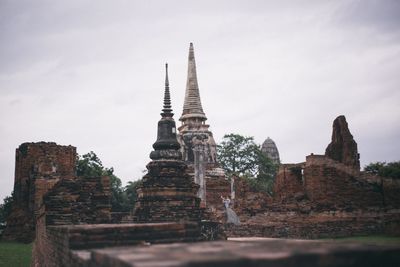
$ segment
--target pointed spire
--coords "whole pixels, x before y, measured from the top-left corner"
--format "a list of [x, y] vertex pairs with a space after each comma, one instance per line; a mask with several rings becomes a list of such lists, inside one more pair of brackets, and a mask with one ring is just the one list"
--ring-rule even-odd
[[154, 151], [151, 151], [150, 158], [154, 160], [165, 159], [181, 159], [180, 145], [177, 140], [176, 133], [176, 127], [172, 112], [170, 94], [169, 88], [168, 73], [168, 64], [166, 64], [166, 75], [165, 84], [164, 99], [164, 103], [161, 115], [162, 117], [158, 123], [157, 134], [157, 140], [153, 145]]
[[195, 61], [193, 43], [190, 43], [188, 62], [188, 71], [186, 89], [183, 111], [182, 115], [180, 119], [182, 121], [188, 118], [199, 118], [204, 121], [207, 119], [203, 110], [201, 103], [196, 70], [196, 65]]
[[171, 106], [171, 102], [169, 86], [168, 71], [168, 63], [166, 63], [165, 66], [166, 70], [165, 85], [164, 99], [164, 103], [161, 115], [164, 117], [172, 117], [173, 115]]

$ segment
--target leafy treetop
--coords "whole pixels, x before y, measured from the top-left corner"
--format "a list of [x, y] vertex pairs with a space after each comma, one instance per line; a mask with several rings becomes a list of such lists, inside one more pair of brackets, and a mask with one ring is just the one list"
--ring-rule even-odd
[[375, 162], [371, 163], [364, 167], [364, 171], [371, 174], [378, 175], [382, 177], [389, 177], [393, 178], [400, 179], [400, 161], [396, 161], [398, 162], [388, 162], [390, 163], [382, 162]]
[[255, 143], [254, 138], [231, 133], [231, 134], [224, 135], [223, 139], [217, 147], [218, 157], [219, 162], [229, 177], [237, 176], [249, 179], [250, 184], [257, 189], [271, 193], [272, 193], [272, 187], [278, 166], [276, 165], [261, 151], [260, 146]]

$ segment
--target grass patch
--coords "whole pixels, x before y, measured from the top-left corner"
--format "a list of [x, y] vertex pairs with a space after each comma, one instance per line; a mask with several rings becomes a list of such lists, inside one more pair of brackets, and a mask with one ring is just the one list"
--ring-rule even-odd
[[10, 242], [0, 241], [0, 266], [6, 266], [25, 267], [29, 267], [31, 262], [32, 244], [27, 244]]
[[379, 235], [374, 235], [372, 236], [364, 236], [344, 237], [336, 238], [322, 239], [324, 240], [328, 240], [338, 242], [355, 242], [364, 244], [385, 245], [400, 245], [400, 237], [387, 236]]

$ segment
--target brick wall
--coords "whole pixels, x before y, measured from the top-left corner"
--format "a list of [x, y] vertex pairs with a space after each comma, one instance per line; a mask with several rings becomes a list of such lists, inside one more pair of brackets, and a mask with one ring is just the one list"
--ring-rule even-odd
[[310, 201], [316, 203], [322, 208], [351, 208], [374, 207], [379, 207], [383, 206], [383, 196], [380, 188], [377, 184], [369, 183], [360, 177], [360, 172], [357, 170], [323, 156], [314, 155], [306, 156], [306, 163], [304, 171], [304, 179], [306, 195]]
[[360, 177], [361, 179], [366, 181], [371, 184], [375, 184], [379, 187], [384, 199], [383, 201], [385, 207], [394, 208], [400, 208], [400, 179], [398, 179], [387, 177], [382, 177], [364, 172], [360, 172]]
[[64, 179], [58, 182], [48, 194], [44, 198], [46, 217], [46, 224], [51, 225], [82, 224], [80, 223], [109, 223], [111, 220], [111, 209], [110, 200], [111, 196], [110, 185], [110, 178], [106, 176], [104, 177], [79, 177], [75, 179]]
[[37, 218], [36, 225], [36, 237], [35, 241], [33, 245], [32, 256], [32, 262], [31, 266], [42, 266], [46, 267], [59, 266], [72, 266], [71, 261], [68, 236], [68, 231], [64, 228], [50, 227], [46, 226], [46, 220], [45, 215], [44, 206], [39, 210], [40, 214]]
[[400, 236], [400, 214], [398, 210], [385, 210], [374, 209], [370, 210], [355, 210], [351, 212], [341, 211], [328, 211], [322, 212], [302, 213], [297, 211], [277, 212], [267, 212], [253, 217], [243, 224], [236, 226], [230, 225], [226, 226], [226, 233], [229, 237], [248, 236], [291, 238], [311, 239], [356, 236], [364, 235], [383, 234], [395, 236]]
[[[111, 210], [110, 201], [110, 182], [109, 177], [76, 177], [72, 176], [59, 180], [44, 197], [39, 207], [35, 210], [36, 234], [36, 238], [34, 243], [32, 265], [35, 266], [74, 266], [73, 258], [70, 250], [71, 244], [70, 239], [74, 237], [74, 234], [70, 232], [69, 228], [64, 225], [95, 223], [109, 223]], [[47, 186], [44, 181], [41, 186]], [[63, 225], [62, 227], [57, 227], [57, 225]]]
[[389, 206], [395, 208], [400, 208], [400, 179], [388, 178], [383, 178], [382, 180], [382, 184], [384, 195], [384, 202], [386, 206]]
[[362, 172], [352, 167], [333, 160], [322, 155], [312, 155], [306, 156], [306, 162], [297, 164], [284, 164], [280, 166], [274, 185], [274, 201], [275, 208], [280, 208], [276, 205], [284, 204], [280, 207], [284, 209], [290, 206], [290, 204], [299, 206], [309, 205], [311, 208], [320, 210], [341, 209], [353, 209], [373, 207], [377, 207], [396, 208], [400, 207], [400, 180], [372, 175]]
[[297, 164], [284, 164], [280, 165], [274, 184], [274, 200], [279, 203], [283, 203], [298, 200], [304, 197], [305, 190], [304, 185], [304, 180], [303, 173], [304, 163]]
[[238, 214], [242, 221], [247, 217], [252, 216], [267, 210], [272, 202], [271, 196], [264, 192], [259, 192], [252, 189], [248, 182], [245, 179], [237, 178], [235, 180], [235, 192], [234, 211]]

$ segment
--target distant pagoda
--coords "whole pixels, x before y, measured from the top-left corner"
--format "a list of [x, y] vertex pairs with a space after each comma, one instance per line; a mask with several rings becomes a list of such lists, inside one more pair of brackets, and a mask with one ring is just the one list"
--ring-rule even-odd
[[268, 158], [275, 164], [280, 164], [280, 158], [278, 149], [274, 141], [269, 137], [263, 142], [261, 149], [262, 153]]
[[142, 183], [137, 192], [138, 196], [134, 211], [134, 221], [146, 223], [151, 222], [178, 222], [182, 221], [197, 222], [201, 221], [200, 199], [196, 196], [199, 186], [194, 183], [192, 177], [186, 173], [187, 165], [182, 159], [182, 155], [180, 151], [180, 145], [177, 140], [175, 121], [174, 122], [171, 104], [168, 76], [168, 70], [166, 64], [166, 74], [164, 98], [164, 103], [161, 115], [161, 119], [158, 123], [157, 141], [153, 145], [154, 151], [150, 153], [151, 162], [147, 164], [148, 173], [143, 178]]
[[188, 62], [188, 68], [186, 88], [183, 111], [179, 120], [183, 123], [179, 128], [179, 134], [178, 139], [181, 145], [181, 150], [183, 159], [189, 166], [189, 170], [193, 176], [195, 181], [200, 187], [197, 195], [202, 199], [203, 204], [206, 204], [207, 189], [207, 182], [205, 178], [224, 179], [225, 175], [223, 169], [219, 168], [217, 161], [217, 156], [216, 143], [212, 133], [209, 129], [209, 125], [205, 123], [207, 119], [202, 107], [197, 77], [196, 67], [193, 44], [190, 43]]

